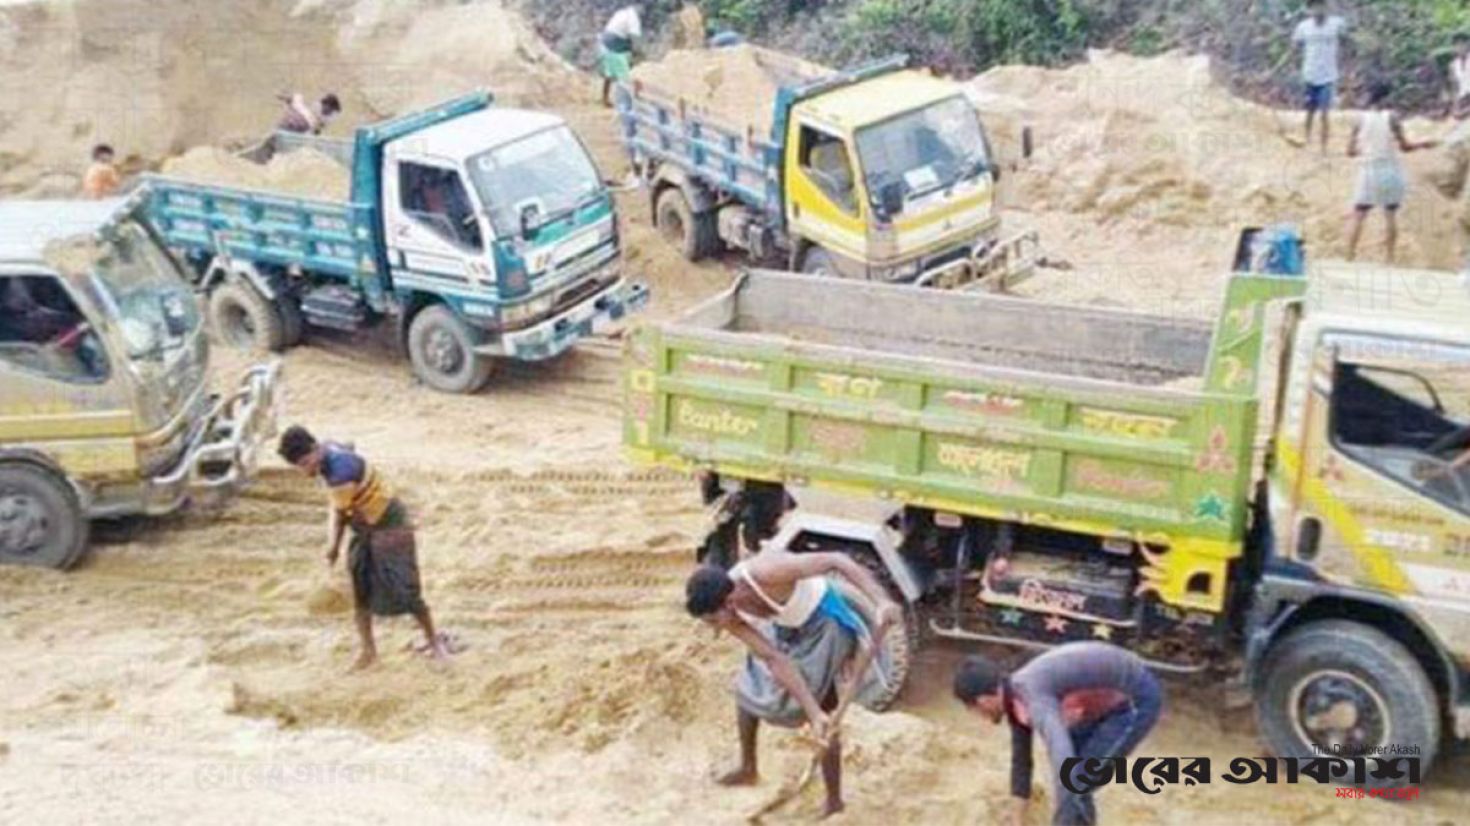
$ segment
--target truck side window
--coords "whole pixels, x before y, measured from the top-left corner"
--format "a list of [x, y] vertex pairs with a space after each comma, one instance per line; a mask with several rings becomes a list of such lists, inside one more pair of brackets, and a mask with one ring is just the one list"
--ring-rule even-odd
[[405, 212], [451, 243], [476, 251], [483, 251], [483, 239], [468, 193], [460, 176], [456, 171], [432, 166], [402, 161], [399, 165], [399, 189], [401, 206]]
[[824, 194], [849, 213], [856, 214], [855, 179], [848, 150], [843, 140], [803, 125], [800, 134], [798, 150], [799, 165]]
[[1391, 478], [1451, 507], [1470, 513], [1470, 462], [1454, 465], [1470, 448], [1470, 372], [1470, 351], [1466, 351], [1464, 363], [1423, 370], [1409, 370], [1340, 361], [1335, 368], [1331, 409], [1332, 439], [1344, 453]]
[[106, 377], [107, 365], [101, 342], [60, 282], [52, 276], [0, 276], [0, 360], [20, 369], [67, 381], [96, 382]]

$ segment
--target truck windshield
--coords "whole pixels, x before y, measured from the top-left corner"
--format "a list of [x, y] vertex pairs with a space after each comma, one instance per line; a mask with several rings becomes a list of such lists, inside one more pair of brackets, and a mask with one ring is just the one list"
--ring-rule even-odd
[[902, 211], [911, 199], [948, 187], [981, 174], [989, 165], [987, 146], [975, 108], [962, 96], [956, 96], [857, 131], [857, 150], [869, 196], [880, 213], [895, 214]]
[[510, 237], [521, 234], [521, 214], [528, 207], [533, 207], [540, 221], [551, 220], [576, 208], [601, 191], [601, 183], [596, 170], [582, 145], [567, 126], [555, 126], [471, 158], [469, 164], [471, 178], [488, 212], [497, 237]]
[[104, 246], [94, 268], [94, 283], [117, 314], [131, 359], [156, 359], [190, 340], [199, 327], [200, 319], [194, 299], [174, 262], [141, 227], [130, 221], [121, 225]]

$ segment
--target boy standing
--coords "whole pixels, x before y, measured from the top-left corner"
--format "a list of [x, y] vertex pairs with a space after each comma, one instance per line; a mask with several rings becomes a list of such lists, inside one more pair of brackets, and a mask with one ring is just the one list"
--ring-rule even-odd
[[1329, 120], [1335, 89], [1339, 79], [1339, 44], [1346, 30], [1346, 23], [1340, 16], [1328, 16], [1326, 0], [1307, 0], [1308, 17], [1297, 25], [1292, 37], [1294, 43], [1300, 45], [1302, 52], [1302, 76], [1305, 86], [1305, 141], [1310, 144], [1313, 121], [1320, 113], [1321, 121], [1321, 150], [1326, 155], [1330, 131]]
[[114, 163], [114, 150], [109, 144], [99, 144], [93, 147], [91, 154], [92, 161], [83, 178], [82, 187], [84, 198], [95, 200], [105, 198], [115, 193], [121, 185], [120, 175]]

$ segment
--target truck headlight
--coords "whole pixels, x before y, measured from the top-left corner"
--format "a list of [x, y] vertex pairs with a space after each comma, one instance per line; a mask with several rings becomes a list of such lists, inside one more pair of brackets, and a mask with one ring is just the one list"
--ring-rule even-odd
[[543, 296], [513, 305], [502, 307], [500, 314], [502, 324], [507, 326], [519, 324], [550, 311], [554, 303], [554, 293], [548, 293]]

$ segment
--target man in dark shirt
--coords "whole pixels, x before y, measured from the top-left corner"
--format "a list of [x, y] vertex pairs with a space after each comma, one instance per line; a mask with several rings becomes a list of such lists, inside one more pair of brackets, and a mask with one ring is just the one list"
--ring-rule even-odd
[[1020, 824], [1030, 799], [1032, 770], [1032, 732], [1041, 733], [1051, 762], [1056, 808], [1052, 822], [1060, 826], [1091, 826], [1097, 822], [1096, 810], [1090, 794], [1079, 795], [1069, 792], [1061, 782], [1060, 766], [1069, 758], [1126, 757], [1156, 724], [1161, 708], [1161, 690], [1157, 680], [1139, 657], [1121, 648], [1102, 642], [1079, 642], [1062, 645], [1039, 656], [1011, 674], [983, 656], [968, 657], [955, 672], [954, 693], [965, 706], [997, 724], [1006, 718], [1012, 732], [1012, 793], [1016, 801], [1010, 822]]
[[435, 630], [428, 607], [422, 599], [414, 532], [406, 507], [391, 492], [381, 475], [348, 445], [318, 442], [305, 428], [294, 424], [282, 434], [278, 450], [282, 458], [309, 476], [320, 478], [329, 490], [330, 534], [326, 560], [329, 566], [335, 565], [346, 529], [350, 526], [353, 536], [347, 556], [353, 586], [356, 622], [363, 648], [353, 670], [368, 668], [378, 659], [372, 628], [372, 617], [411, 614], [423, 630], [428, 651], [438, 662], [446, 661], [448, 653], [443, 639]]

